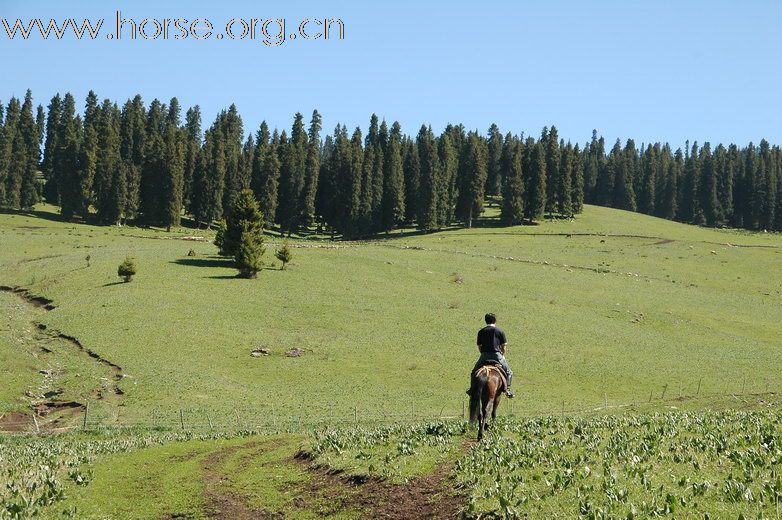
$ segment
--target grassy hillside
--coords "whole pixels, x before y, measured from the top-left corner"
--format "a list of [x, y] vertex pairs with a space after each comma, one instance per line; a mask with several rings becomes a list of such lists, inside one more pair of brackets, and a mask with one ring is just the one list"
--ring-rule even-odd
[[[428, 417], [460, 414], [467, 374], [475, 358], [474, 336], [485, 311], [495, 311], [510, 340], [509, 359], [517, 374], [519, 398], [513, 404], [515, 413], [531, 415], [612, 405], [668, 406], [659, 397], [698, 396], [677, 406], [703, 407], [725, 399], [725, 395], [782, 389], [779, 310], [782, 303], [782, 236], [697, 228], [632, 213], [590, 206], [574, 221], [557, 221], [515, 228], [483, 227], [423, 235], [403, 234], [364, 243], [340, 243], [324, 239], [294, 240], [294, 261], [288, 270], [265, 269], [256, 280], [235, 279], [230, 263], [217, 257], [212, 243], [174, 239], [207, 233], [184, 229], [172, 232], [72, 224], [58, 221], [50, 206], [32, 215], [0, 215], [0, 285], [21, 286], [53, 300], [56, 310], [32, 313], [28, 319], [78, 339], [84, 348], [121, 368], [116, 385], [123, 395], [118, 399], [95, 399], [95, 389], [113, 376], [97, 371], [93, 385], [61, 384], [75, 401], [92, 400], [94, 418], [110, 423], [179, 424], [181, 407], [189, 424], [212, 422], [251, 426], [260, 421]], [[30, 400], [17, 392], [42, 386], [42, 356], [14, 346], [10, 334], [0, 333], [0, 358], [18, 368], [2, 397], [6, 411], [25, 407]], [[139, 273], [131, 284], [119, 283], [115, 268], [127, 254], [136, 258]], [[6, 322], [6, 332], [27, 326], [18, 315]], [[5, 316], [16, 303], [6, 293], [0, 300]], [[251, 348], [271, 348], [271, 357], [252, 358]], [[302, 357], [288, 358], [283, 352], [296, 347], [306, 350]]]

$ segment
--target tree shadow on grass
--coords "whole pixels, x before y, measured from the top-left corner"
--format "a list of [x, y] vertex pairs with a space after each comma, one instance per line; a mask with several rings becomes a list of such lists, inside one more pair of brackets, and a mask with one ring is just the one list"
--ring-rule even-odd
[[[204, 277], [210, 279], [222, 279], [245, 280], [251, 280], [253, 279], [243, 278], [238, 273], [233, 275], [216, 275]], [[267, 266], [268, 267], [262, 267], [259, 271], [280, 271], [279, 268]]]
[[198, 258], [191, 257], [178, 259], [171, 262], [180, 265], [196, 267], [234, 267], [234, 261], [229, 258], [220, 257], [212, 256], [214, 257]]

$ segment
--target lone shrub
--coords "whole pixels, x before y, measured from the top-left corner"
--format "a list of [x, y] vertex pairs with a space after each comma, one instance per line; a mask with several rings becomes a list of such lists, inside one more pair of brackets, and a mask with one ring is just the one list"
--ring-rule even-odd
[[288, 245], [285, 241], [282, 246], [276, 251], [275, 256], [278, 260], [282, 263], [281, 270], [284, 270], [286, 266], [292, 259], [292, 254]]
[[119, 265], [117, 272], [118, 276], [122, 278], [126, 283], [131, 281], [133, 276], [136, 274], [136, 266], [134, 261], [131, 257], [126, 257], [124, 261]]

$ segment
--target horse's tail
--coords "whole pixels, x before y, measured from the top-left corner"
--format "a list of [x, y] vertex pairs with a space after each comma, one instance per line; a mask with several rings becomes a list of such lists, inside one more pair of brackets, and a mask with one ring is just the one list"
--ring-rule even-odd
[[473, 382], [470, 395], [470, 422], [473, 423], [477, 422], [480, 418], [482, 406], [482, 393], [487, 383], [488, 379], [485, 374], [479, 374], [473, 378]]

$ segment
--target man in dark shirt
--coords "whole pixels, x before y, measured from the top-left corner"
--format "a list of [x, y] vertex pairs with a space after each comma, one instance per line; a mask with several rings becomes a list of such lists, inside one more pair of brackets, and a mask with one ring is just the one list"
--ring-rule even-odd
[[501, 365], [507, 376], [507, 384], [506, 393], [509, 398], [515, 397], [511, 390], [511, 386], [513, 374], [504, 356], [507, 344], [507, 340], [504, 332], [500, 328], [496, 326], [496, 316], [489, 312], [485, 317], [486, 326], [479, 331], [477, 337], [477, 344], [480, 354], [479, 358], [473, 369], [473, 373], [479, 368], [488, 362], [493, 361], [497, 361]]

